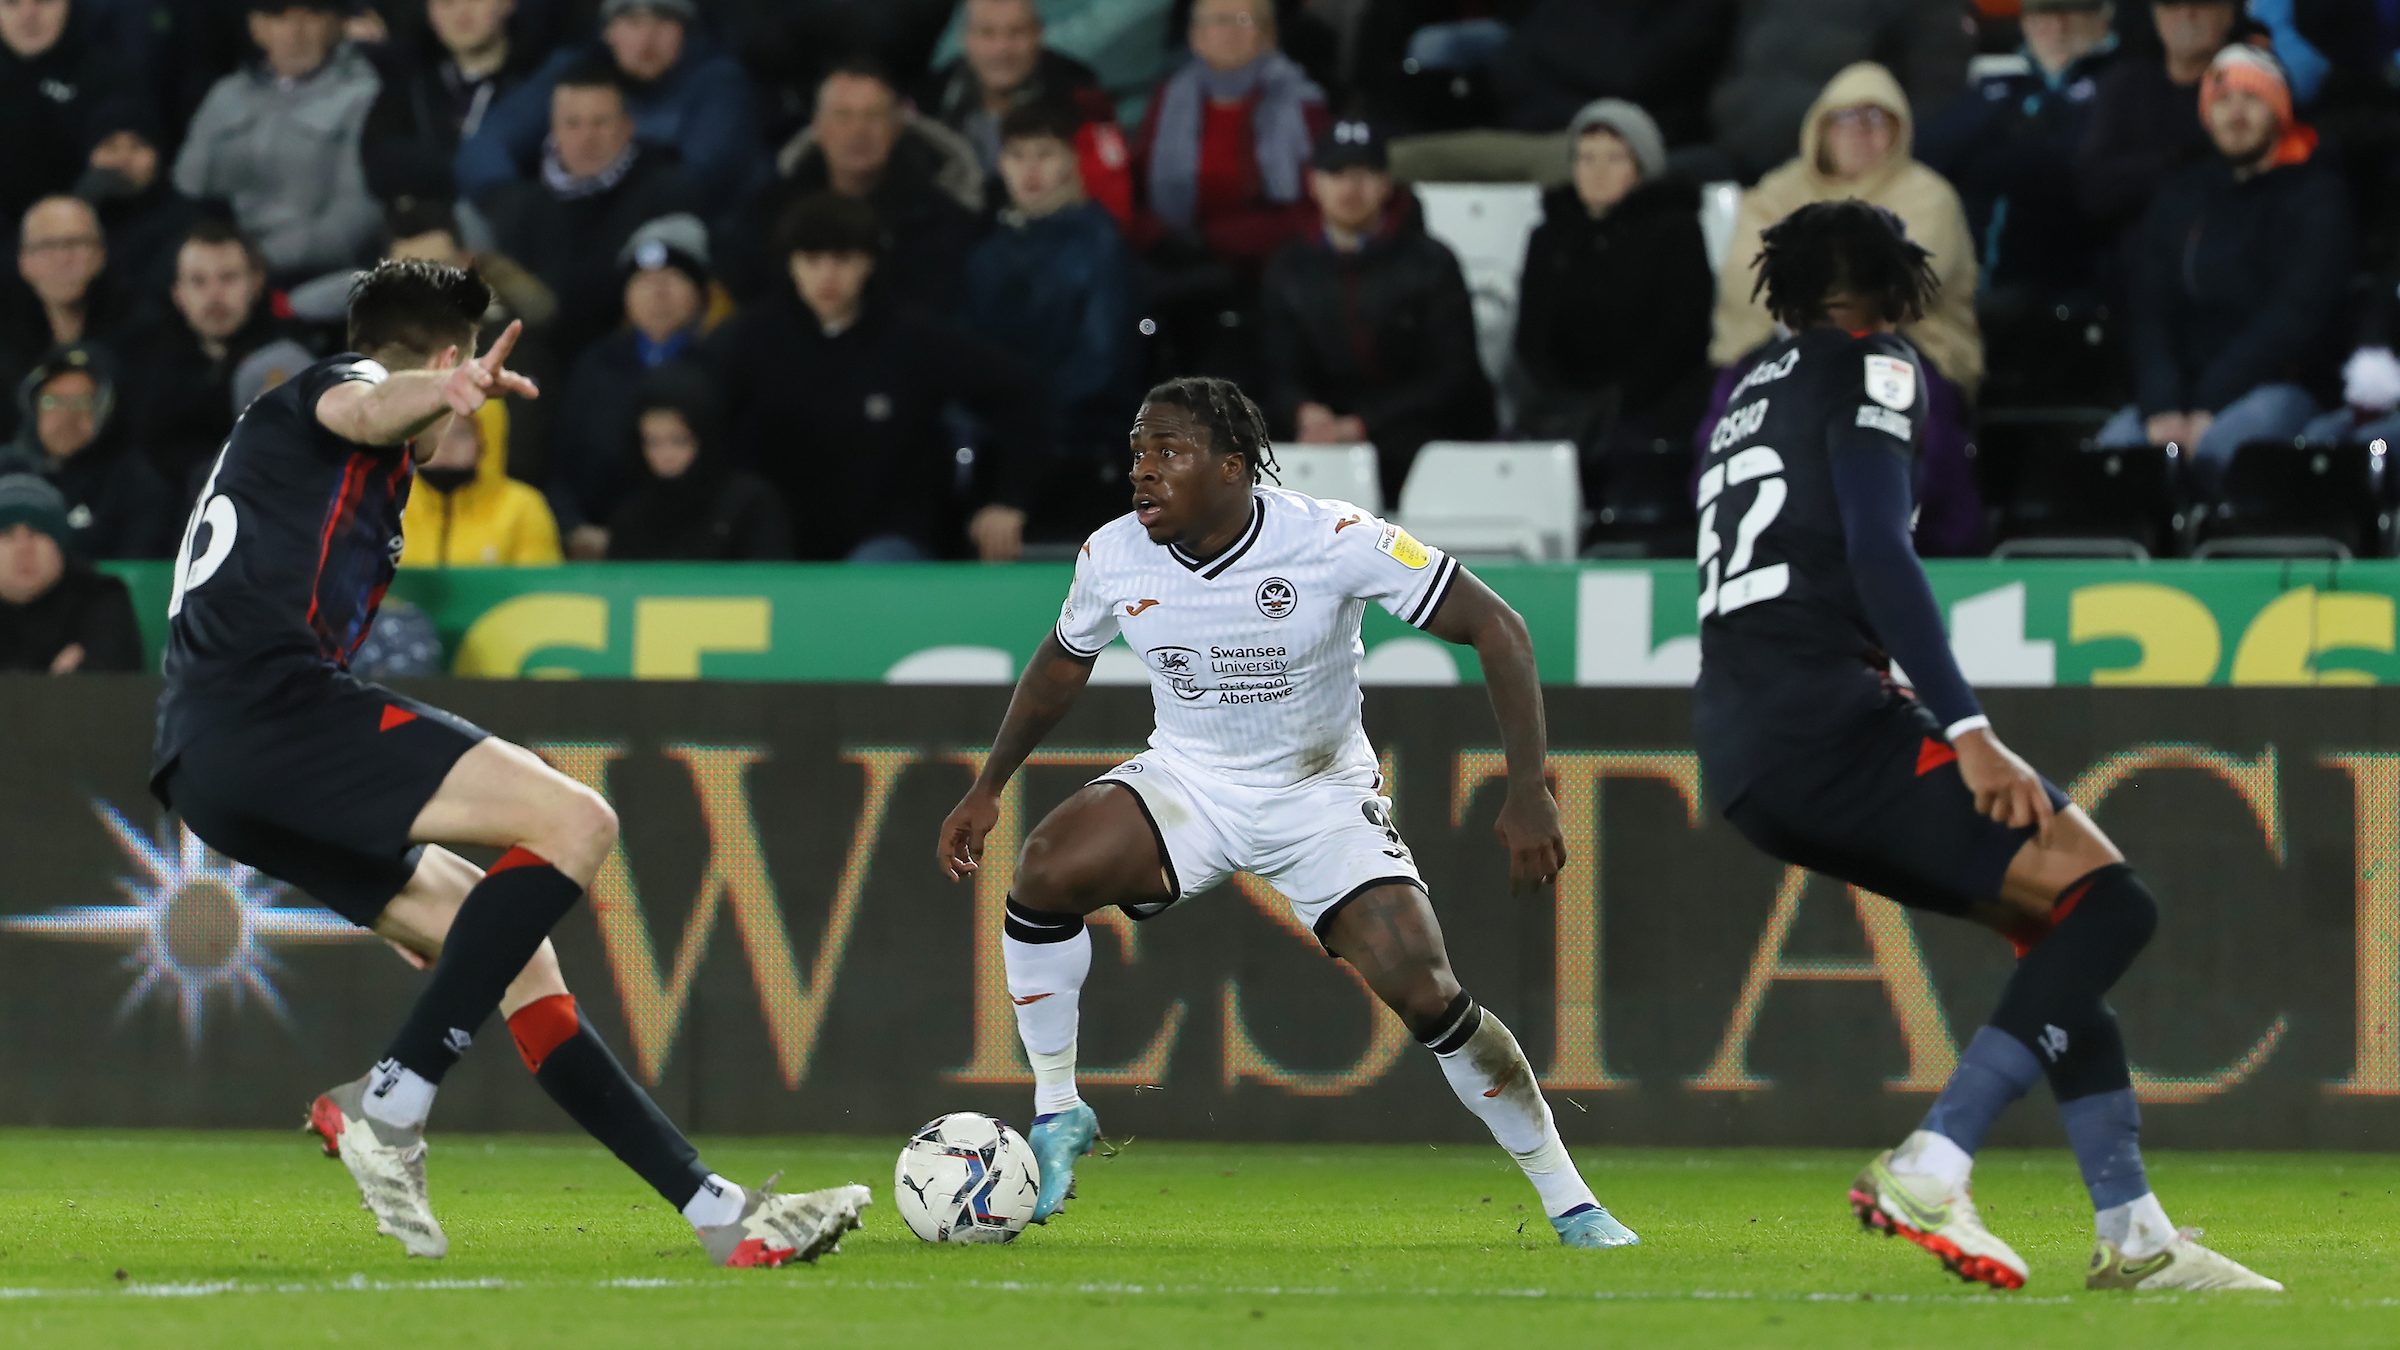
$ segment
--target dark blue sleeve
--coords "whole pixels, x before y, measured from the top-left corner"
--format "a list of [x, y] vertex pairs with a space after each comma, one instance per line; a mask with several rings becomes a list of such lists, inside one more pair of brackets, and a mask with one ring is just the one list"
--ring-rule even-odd
[[1843, 523], [1850, 571], [1868, 616], [1887, 651], [1904, 669], [1917, 695], [1945, 728], [1981, 713], [1980, 705], [1955, 662], [1938, 607], [1914, 549], [1910, 528], [1913, 498], [1909, 459], [1902, 443], [1882, 431], [1837, 422], [1828, 429], [1828, 449], [1833, 483]]

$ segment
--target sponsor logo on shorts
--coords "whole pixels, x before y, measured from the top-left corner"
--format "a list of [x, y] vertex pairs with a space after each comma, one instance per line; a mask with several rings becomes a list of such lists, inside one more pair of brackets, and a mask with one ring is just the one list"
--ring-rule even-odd
[[1269, 577], [1260, 583], [1254, 597], [1258, 610], [1268, 619], [1282, 619], [1292, 613], [1297, 605], [1297, 588], [1283, 577]]

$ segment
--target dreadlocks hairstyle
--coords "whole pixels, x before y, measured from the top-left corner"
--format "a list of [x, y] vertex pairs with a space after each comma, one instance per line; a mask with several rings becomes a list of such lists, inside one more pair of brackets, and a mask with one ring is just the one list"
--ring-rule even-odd
[[1247, 457], [1250, 482], [1256, 484], [1265, 476], [1280, 484], [1279, 470], [1262, 410], [1233, 382], [1214, 376], [1178, 377], [1156, 385], [1147, 394], [1143, 402], [1181, 407], [1199, 419], [1209, 432], [1209, 449], [1218, 454], [1242, 453]]
[[381, 262], [358, 277], [350, 291], [348, 337], [351, 350], [370, 354], [391, 347], [431, 357], [452, 344], [467, 348], [494, 298], [490, 288], [474, 271], [428, 261], [392, 259]]
[[1794, 332], [1803, 331], [1823, 319], [1827, 294], [1836, 289], [1846, 290], [1873, 304], [1884, 319], [1901, 324], [1920, 319], [1939, 288], [1928, 251], [1908, 238], [1905, 224], [1890, 210], [1854, 199], [1804, 205], [1763, 232], [1752, 299], [1764, 294], [1770, 314]]

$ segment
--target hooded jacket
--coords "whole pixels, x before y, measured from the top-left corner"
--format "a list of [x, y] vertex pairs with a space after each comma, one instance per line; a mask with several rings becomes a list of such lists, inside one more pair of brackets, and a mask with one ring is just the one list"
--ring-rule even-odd
[[1930, 108], [1962, 87], [1974, 45], [1957, 6], [1932, 0], [1740, 0], [1730, 56], [1708, 100], [1716, 144], [1734, 159], [1743, 180], [1766, 171], [1781, 159], [1798, 129], [1816, 116], [1813, 94], [1828, 80], [1857, 69], [1857, 63], [1880, 60], [1910, 98]]
[[80, 349], [72, 346], [55, 351], [22, 380], [15, 397], [21, 423], [17, 441], [0, 460], [17, 460], [21, 468], [43, 475], [63, 496], [76, 554], [87, 560], [150, 559], [171, 553], [170, 494], [156, 470], [127, 444], [115, 403], [118, 391], [112, 364], [98, 348], [83, 348], [93, 359], [73, 365], [95, 379], [96, 412], [91, 441], [63, 460], [53, 460], [40, 441], [34, 404], [40, 385], [71, 368], [62, 358]]
[[[1929, 251], [1940, 288], [1924, 318], [1901, 330], [1940, 371], [1971, 397], [1984, 372], [1983, 346], [1974, 308], [1978, 267], [1960, 199], [1947, 181], [1912, 157], [1913, 125], [1908, 100], [1889, 72], [1870, 61], [1850, 65], [1826, 85], [1803, 122], [1800, 155], [1769, 173], [1743, 195], [1720, 281], [1710, 362], [1727, 367], [1774, 335], [1774, 323], [1762, 299], [1751, 298], [1763, 230], [1805, 204], [1855, 198], [1892, 210], [1906, 225], [1911, 238]], [[1864, 104], [1879, 106], [1896, 118], [1900, 126], [1888, 159], [1857, 182], [1836, 183], [1818, 167], [1824, 121], [1832, 111]]]
[[337, 46], [319, 70], [286, 88], [259, 62], [218, 80], [194, 116], [173, 169], [174, 186], [189, 198], [226, 198], [243, 230], [253, 236], [275, 273], [312, 275], [353, 265], [381, 227], [384, 210], [367, 190], [361, 156], [362, 129], [381, 82], [367, 58], [346, 42]]
[[[623, 435], [630, 443], [624, 450], [631, 463], [632, 491], [608, 518], [608, 558], [613, 561], [782, 561], [793, 556], [789, 518], [775, 489], [756, 475], [738, 470], [726, 463], [721, 423], [708, 378], [696, 369], [669, 365], [643, 383]], [[641, 451], [640, 414], [666, 408], [680, 414], [697, 441], [696, 457], [682, 475], [662, 480], [650, 468]]]
[[1386, 496], [1394, 500], [1413, 454], [1429, 439], [1484, 439], [1495, 431], [1494, 395], [1479, 358], [1472, 302], [1459, 263], [1449, 248], [1426, 233], [1407, 192], [1396, 191], [1380, 225], [1356, 253], [1338, 252], [1319, 227], [1274, 255], [1262, 279], [1260, 337], [1267, 420], [1276, 436], [1292, 436], [1299, 404], [1312, 401], [1361, 419], [1381, 458]]
[[468, 480], [454, 489], [443, 491], [433, 474], [419, 468], [402, 516], [404, 547], [398, 565], [404, 568], [552, 565], [562, 561], [558, 530], [539, 490], [510, 478], [506, 471], [509, 418], [505, 401], [493, 398], [475, 414], [484, 449]]
[[[881, 177], [868, 198], [886, 242], [877, 266], [877, 284], [889, 298], [945, 314], [954, 308], [965, 258], [977, 238], [985, 182], [973, 145], [963, 136], [936, 120], [907, 111]], [[830, 172], [812, 128], [802, 128], [777, 152], [777, 179], [740, 212], [723, 252], [723, 275], [729, 288], [747, 300], [787, 285], [786, 260], [774, 253], [774, 235], [782, 216], [798, 201], [830, 187]]]
[[1144, 354], [1137, 331], [1142, 289], [1139, 267], [1106, 209], [1088, 200], [1031, 220], [1008, 211], [968, 258], [962, 323], [973, 332], [1013, 351], [1039, 372], [1048, 390], [1048, 444], [1054, 451], [1082, 458], [1122, 455], [1125, 431], [1141, 401]]
[[[2231, 165], [2215, 155], [2170, 174], [2127, 241], [2129, 327], [2138, 405], [2144, 414], [2197, 410], [2215, 412], [2263, 383], [2304, 380], [2313, 369], [2329, 377], [2339, 364], [2337, 327], [2356, 246], [2349, 195], [2339, 174], [2315, 160], [2274, 168], [2237, 181]], [[2319, 398], [2332, 394], [2329, 379], [2314, 381]]]
[[1920, 128], [1916, 146], [1924, 162], [1948, 179], [1961, 194], [1987, 286], [2030, 285], [2045, 294], [2067, 293], [2093, 284], [2108, 238], [2081, 208], [2072, 169], [2090, 126], [2101, 82], [2118, 60], [2118, 45], [2113, 35], [2051, 77], [2033, 60], [2029, 47], [2018, 54], [2018, 68], [1991, 73], [1957, 95]]

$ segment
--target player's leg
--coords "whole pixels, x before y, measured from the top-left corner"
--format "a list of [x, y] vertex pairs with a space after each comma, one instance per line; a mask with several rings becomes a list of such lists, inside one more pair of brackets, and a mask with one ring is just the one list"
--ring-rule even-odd
[[1034, 1221], [1046, 1222], [1072, 1193], [1074, 1159], [1090, 1151], [1097, 1136], [1097, 1117], [1081, 1100], [1075, 1082], [1080, 992], [1091, 967], [1092, 945], [1084, 916], [1112, 904], [1169, 902], [1176, 896], [1160, 843], [1134, 790], [1112, 780], [1088, 785], [1051, 812], [1028, 837], [1018, 860], [1001, 940], [1009, 987], [1022, 1042], [1035, 1075], [1035, 1113], [1028, 1137], [1042, 1170]]
[[1374, 992], [1435, 1056], [1459, 1100], [1482, 1120], [1528, 1176], [1561, 1239], [1572, 1246], [1628, 1246], [1639, 1239], [1600, 1207], [1568, 1154], [1529, 1061], [1507, 1027], [1461, 988], [1451, 969], [1439, 924], [1425, 893], [1415, 885], [1393, 881], [1358, 893], [1318, 926], [1327, 950], [1351, 964]]
[[[811, 1197], [757, 1197], [703, 1164], [696, 1149], [619, 1062], [568, 991], [552, 944], [546, 939], [499, 1000], [499, 1007], [523, 1061], [547, 1094], [573, 1119], [684, 1216], [720, 1265], [772, 1265], [793, 1257], [811, 1261], [856, 1222], [856, 1203], [837, 1216], [845, 1195], [826, 1191]], [[446, 849], [427, 847], [408, 888], [387, 904], [374, 930], [431, 968], [438, 960], [461, 907], [485, 873]], [[798, 1223], [800, 1216], [781, 1213], [797, 1204], [823, 1213], [824, 1222]], [[792, 1220], [791, 1231], [776, 1231], [777, 1219]]]
[[414, 842], [483, 845], [507, 850], [488, 872], [472, 884], [452, 916], [431, 978], [372, 1074], [364, 1106], [368, 1116], [401, 1129], [422, 1128], [440, 1082], [585, 888], [616, 840], [616, 815], [598, 793], [558, 772], [530, 752], [495, 738], [483, 738], [459, 755], [410, 825], [408, 838]]

